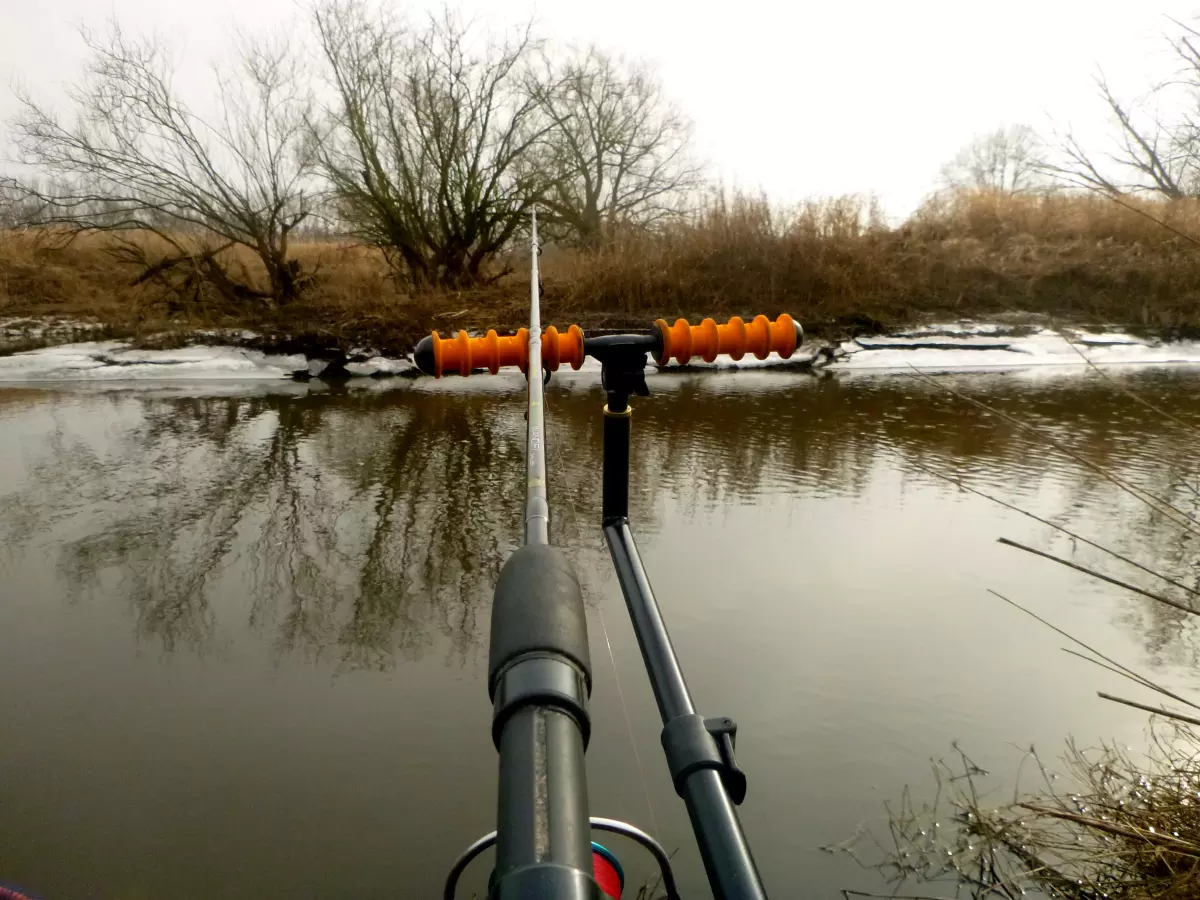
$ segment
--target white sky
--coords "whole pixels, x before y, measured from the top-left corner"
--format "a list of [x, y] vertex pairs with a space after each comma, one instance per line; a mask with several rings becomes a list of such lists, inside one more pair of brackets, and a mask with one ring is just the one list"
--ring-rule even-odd
[[[592, 43], [655, 63], [667, 89], [696, 123], [696, 150], [728, 184], [766, 192], [783, 203], [821, 195], [875, 192], [894, 216], [908, 213], [935, 184], [940, 166], [974, 135], [1020, 121], [1044, 130], [1069, 123], [1089, 139], [1102, 140], [1104, 122], [1091, 79], [1101, 67], [1120, 94], [1135, 95], [1170, 69], [1162, 34], [1176, 30], [1166, 16], [1189, 21], [1200, 11], [1200, 1], [1023, 0], [986, 4], [977, 2], [814, 0], [690, 0], [460, 0], [459, 9], [486, 22], [514, 24], [534, 16], [543, 35], [569, 42]], [[219, 52], [232, 24], [250, 30], [295, 21], [301, 11], [293, 0], [0, 0], [0, 118], [7, 119], [15, 106], [9, 85], [17, 78], [35, 90], [49, 92], [76, 72], [83, 55], [76, 27], [115, 16], [128, 31], [155, 29], [182, 43], [190, 56], [205, 60]], [[439, 5], [437, 0], [413, 0], [396, 6], [410, 12]]]

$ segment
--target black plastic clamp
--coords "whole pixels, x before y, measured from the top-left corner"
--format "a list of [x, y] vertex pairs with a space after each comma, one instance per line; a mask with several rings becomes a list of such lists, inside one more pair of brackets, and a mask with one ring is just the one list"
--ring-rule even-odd
[[631, 396], [649, 396], [649, 390], [645, 376], [646, 354], [636, 352], [622, 358], [606, 359], [602, 362], [602, 386], [610, 396], [615, 394], [627, 398]]
[[706, 719], [697, 713], [678, 717], [667, 723], [662, 730], [661, 737], [673, 783], [678, 794], [683, 797], [683, 786], [689, 776], [697, 770], [709, 768], [717, 770], [734, 805], [740, 805], [746, 796], [747, 780], [744, 772], [737, 766], [734, 756], [737, 726], [732, 719], [724, 717]]
[[648, 353], [656, 348], [655, 337], [651, 335], [608, 335], [585, 339], [585, 352], [602, 363], [602, 385], [607, 394], [611, 411], [615, 413], [625, 412], [629, 396], [649, 396], [649, 389], [644, 376]]
[[553, 707], [571, 716], [577, 722], [585, 750], [590, 740], [590, 717], [588, 709], [588, 689], [583, 672], [567, 659], [554, 655], [534, 653], [519, 658], [500, 672], [496, 681], [492, 729], [494, 743], [498, 749], [504, 725], [520, 709], [526, 706], [544, 706]]

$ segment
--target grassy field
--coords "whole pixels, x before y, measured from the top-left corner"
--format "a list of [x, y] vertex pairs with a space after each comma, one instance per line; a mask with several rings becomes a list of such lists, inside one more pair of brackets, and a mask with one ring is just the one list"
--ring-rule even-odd
[[[1130, 208], [1099, 197], [955, 194], [932, 201], [899, 227], [883, 226], [866, 200], [842, 198], [783, 211], [755, 198], [739, 197], [662, 231], [621, 234], [591, 253], [550, 246], [543, 253], [544, 322], [588, 327], [645, 327], [656, 317], [793, 313], [811, 333], [833, 337], [900, 326], [934, 318], [986, 317], [1009, 313], [1038, 313], [1073, 324], [1110, 324], [1158, 329], [1200, 330], [1200, 243], [1200, 204], [1139, 202]], [[84, 234], [65, 246], [40, 232], [0, 233], [0, 318], [35, 316], [78, 317], [103, 324], [109, 334], [140, 336], [214, 328], [249, 328], [263, 333], [270, 342], [347, 347], [362, 344], [400, 353], [431, 329], [512, 329], [523, 323], [528, 299], [527, 257], [518, 247], [506, 261], [514, 270], [486, 288], [452, 293], [411, 293], [395, 280], [380, 252], [348, 242], [316, 241], [294, 245], [294, 256], [314, 278], [303, 299], [280, 309], [258, 303], [234, 304], [203, 291], [197, 297], [155, 281], [134, 284], [140, 270], [111, 256], [111, 237]], [[250, 254], [225, 260], [255, 278]]]

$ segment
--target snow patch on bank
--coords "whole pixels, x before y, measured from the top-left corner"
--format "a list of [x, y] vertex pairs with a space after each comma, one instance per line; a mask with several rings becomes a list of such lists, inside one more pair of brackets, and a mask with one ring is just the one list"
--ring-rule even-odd
[[259, 351], [219, 346], [197, 346], [171, 350], [138, 350], [121, 341], [104, 341], [67, 344], [0, 357], [0, 382], [84, 380], [140, 380], [281, 379], [307, 369], [307, 361], [303, 355], [269, 355]]
[[893, 337], [967, 336], [1016, 336], [1032, 333], [1043, 327], [1047, 323], [1030, 319], [1023, 319], [1007, 322], [978, 322], [967, 320], [928, 324], [894, 332]]
[[1018, 369], [1048, 365], [1086, 368], [1089, 363], [1102, 366], [1200, 365], [1200, 341], [1167, 342], [1146, 340], [1124, 333], [1040, 329], [1030, 334], [1002, 336], [999, 331], [950, 331], [942, 330], [930, 329], [920, 334], [913, 332], [893, 337], [866, 337], [842, 343], [828, 368], [833, 371], [916, 369], [926, 373]]
[[[1167, 342], [1099, 328], [1054, 330], [1022, 323], [1006, 324], [962, 322], [927, 326], [886, 336], [862, 337], [838, 345], [806, 342], [790, 359], [720, 358], [712, 364], [693, 359], [687, 366], [647, 367], [647, 376], [701, 370], [823, 369], [832, 373], [882, 373], [914, 370], [930, 374], [982, 371], [1017, 371], [1071, 374], [1088, 366], [1200, 366], [1200, 341]], [[314, 385], [346, 379], [359, 384], [416, 374], [411, 360], [386, 357], [364, 347], [342, 363], [231, 346], [196, 345], [172, 350], [135, 349], [128, 341], [79, 341], [0, 357], [0, 383], [128, 382], [313, 380]], [[525, 378], [513, 369], [507, 377], [493, 378], [480, 374], [471, 378], [419, 379], [412, 384], [422, 390], [522, 390]], [[578, 373], [564, 366], [553, 375], [556, 383], [593, 385], [598, 379], [600, 363], [589, 356]]]
[[350, 362], [345, 364], [345, 369], [353, 375], [363, 377], [378, 377], [411, 374], [415, 368], [414, 364], [405, 359], [395, 359], [379, 356], [373, 356], [362, 362]]

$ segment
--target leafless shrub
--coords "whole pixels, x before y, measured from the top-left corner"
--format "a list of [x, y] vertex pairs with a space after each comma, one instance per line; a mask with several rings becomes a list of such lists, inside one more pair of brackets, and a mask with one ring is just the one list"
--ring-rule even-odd
[[[285, 42], [261, 43], [242, 41], [235, 66], [218, 70], [214, 112], [206, 116], [189, 105], [174, 83], [174, 64], [165, 44], [154, 38], [133, 38], [114, 25], [107, 34], [83, 33], [91, 55], [84, 77], [68, 90], [70, 112], [66, 118], [25, 91], [18, 95], [23, 108], [12, 125], [23, 162], [49, 179], [53, 191], [31, 183], [24, 186], [24, 199], [40, 209], [41, 222], [61, 232], [104, 231], [112, 234], [123, 258], [142, 267], [142, 277], [181, 268], [209, 272], [208, 282], [237, 298], [284, 304], [296, 299], [306, 279], [289, 250], [290, 233], [313, 212], [314, 147], [304, 129], [312, 102], [298, 63]], [[249, 249], [263, 267], [265, 286], [238, 276], [219, 263], [219, 252], [234, 245]], [[147, 247], [166, 245], [167, 253], [148, 255]], [[147, 243], [146, 233], [159, 240]]]

